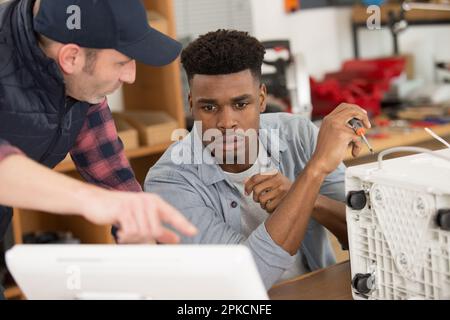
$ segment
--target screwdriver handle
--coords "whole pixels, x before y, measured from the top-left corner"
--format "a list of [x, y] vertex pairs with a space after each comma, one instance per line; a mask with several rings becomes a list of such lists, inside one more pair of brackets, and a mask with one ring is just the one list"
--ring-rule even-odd
[[374, 151], [370, 144], [365, 136], [366, 130], [363, 126], [362, 122], [360, 120], [356, 118], [353, 118], [348, 122], [349, 124], [357, 135], [360, 136], [369, 149], [369, 150], [373, 155], [374, 153]]
[[366, 134], [366, 131], [362, 124], [360, 120], [356, 118], [352, 118], [349, 122], [350, 125], [355, 132], [358, 136], [361, 136]]

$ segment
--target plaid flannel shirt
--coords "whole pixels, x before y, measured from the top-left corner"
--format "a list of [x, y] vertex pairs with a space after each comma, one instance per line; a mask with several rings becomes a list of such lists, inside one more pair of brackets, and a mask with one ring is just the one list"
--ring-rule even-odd
[[[70, 152], [72, 158], [80, 175], [88, 182], [104, 188], [125, 191], [139, 192], [143, 190], [136, 179], [124, 152], [123, 145], [118, 136], [111, 112], [105, 99], [103, 103], [91, 106], [87, 114], [87, 118], [82, 128], [75, 144]], [[23, 154], [20, 150], [14, 147], [4, 140], [0, 140], [0, 161], [12, 154]]]

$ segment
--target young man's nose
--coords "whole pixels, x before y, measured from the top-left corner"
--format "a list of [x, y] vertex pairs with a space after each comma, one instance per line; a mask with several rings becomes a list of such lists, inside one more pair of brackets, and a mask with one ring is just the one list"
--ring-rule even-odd
[[136, 61], [134, 60], [132, 60], [125, 66], [120, 79], [123, 83], [133, 84], [135, 82], [136, 76]]
[[218, 129], [222, 130], [233, 129], [237, 128], [237, 118], [235, 113], [232, 108], [233, 107], [225, 106], [222, 110], [219, 115], [218, 124]]

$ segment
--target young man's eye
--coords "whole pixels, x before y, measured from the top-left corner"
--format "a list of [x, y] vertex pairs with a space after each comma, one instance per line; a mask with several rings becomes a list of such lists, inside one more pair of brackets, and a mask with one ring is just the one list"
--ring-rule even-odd
[[202, 106], [202, 108], [204, 111], [211, 112], [216, 110], [216, 106], [212, 105], [206, 105]]

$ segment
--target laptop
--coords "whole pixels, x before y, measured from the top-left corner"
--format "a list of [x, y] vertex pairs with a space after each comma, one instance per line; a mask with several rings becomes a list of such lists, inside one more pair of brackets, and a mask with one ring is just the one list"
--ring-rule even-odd
[[7, 266], [15, 280], [27, 299], [47, 300], [52, 299], [64, 300], [71, 299], [106, 300], [146, 300], [150, 299], [161, 300], [267, 300], [268, 296], [249, 249], [245, 246], [197, 245], [16, 245], [6, 253]]

